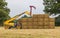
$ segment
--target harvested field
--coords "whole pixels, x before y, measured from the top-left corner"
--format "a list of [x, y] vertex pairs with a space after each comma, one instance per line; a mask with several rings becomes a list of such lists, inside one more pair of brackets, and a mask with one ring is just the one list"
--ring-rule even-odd
[[55, 29], [5, 29], [2, 27], [0, 27], [0, 38], [60, 38], [60, 27], [56, 27]]

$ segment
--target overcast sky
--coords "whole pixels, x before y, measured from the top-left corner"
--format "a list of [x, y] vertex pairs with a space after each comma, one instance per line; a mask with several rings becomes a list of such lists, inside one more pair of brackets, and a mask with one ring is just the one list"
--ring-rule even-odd
[[43, 4], [43, 0], [6, 0], [7, 3], [8, 1], [8, 9], [9, 7], [11, 11], [10, 14], [11, 18], [12, 17], [18, 14], [28, 10], [29, 11], [30, 10], [29, 6], [31, 5], [36, 7], [36, 10], [33, 9], [33, 14], [43, 14], [44, 12], [43, 11], [44, 7]]

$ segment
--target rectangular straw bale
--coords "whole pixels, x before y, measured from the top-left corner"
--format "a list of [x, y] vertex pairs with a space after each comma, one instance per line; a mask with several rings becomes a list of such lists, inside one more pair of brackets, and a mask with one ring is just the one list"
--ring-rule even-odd
[[39, 26], [35, 25], [31, 27], [33, 27], [33, 29], [37, 29], [38, 27]]
[[34, 15], [31, 17], [36, 18], [38, 17], [38, 14], [32, 14]]
[[18, 21], [18, 22], [22, 22], [20, 18]]
[[28, 27], [28, 29], [32, 29], [33, 28], [30, 24]]
[[28, 26], [32, 26], [33, 24], [33, 22], [28, 22], [27, 24]]
[[49, 26], [44, 26], [43, 25], [44, 29], [49, 29]]
[[19, 20], [22, 22], [27, 22], [27, 18], [23, 18]]
[[26, 26], [27, 25], [22, 25], [22, 27]]
[[44, 22], [44, 26], [48, 26], [49, 24], [49, 22]]
[[36, 26], [43, 26], [45, 25], [39, 24]]
[[44, 14], [40, 14], [39, 16], [38, 14], [38, 18], [44, 18]]
[[38, 21], [39, 22], [43, 22], [45, 20], [43, 18], [39, 18]]
[[44, 18], [44, 22], [49, 22], [49, 18]]
[[21, 24], [26, 25], [28, 24], [25, 22]]
[[22, 29], [27, 29], [27, 26], [23, 25], [22, 24]]
[[38, 18], [41, 18], [41, 15], [43, 14], [38, 14]]
[[50, 21], [49, 28], [53, 28], [51, 29], [55, 28], [55, 22], [51, 22]]
[[38, 25], [43, 25], [45, 23], [41, 22], [38, 22]]
[[38, 25], [38, 23], [36, 22], [31, 23], [34, 25], [32, 26]]
[[38, 18], [33, 18], [33, 21], [36, 22], [38, 21]]
[[40, 17], [37, 19], [45, 19], [42, 17], [40, 18]]
[[32, 29], [32, 26], [31, 25], [27, 25], [27, 29]]
[[28, 23], [26, 22], [19, 22], [22, 23]]
[[50, 23], [51, 22], [55, 22], [55, 19], [53, 18], [49, 18]]
[[49, 15], [48, 14], [44, 14], [44, 18], [49, 18]]
[[43, 26], [38, 26], [37, 30], [38, 29], [43, 29]]
[[49, 22], [51, 23], [49, 25], [53, 26], [51, 25], [55, 26], [55, 22]]
[[54, 29], [56, 27], [52, 25], [49, 25], [50, 30], [51, 29]]
[[28, 18], [27, 21], [29, 22], [33, 22], [33, 18]]
[[38, 14], [38, 18], [41, 18], [41, 13], [39, 16]]
[[22, 29], [27, 29], [27, 25], [28, 27], [27, 23], [22, 23]]

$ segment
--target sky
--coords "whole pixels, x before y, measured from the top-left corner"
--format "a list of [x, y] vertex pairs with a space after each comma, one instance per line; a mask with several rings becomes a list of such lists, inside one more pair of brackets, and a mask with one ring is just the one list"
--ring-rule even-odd
[[44, 14], [43, 10], [44, 10], [43, 0], [7, 0], [5, 1], [9, 4], [7, 6], [11, 11], [9, 15], [12, 17], [16, 16], [16, 15], [26, 11], [30, 11], [30, 7], [28, 6], [32, 6], [31, 5], [36, 7], [36, 11], [34, 8], [32, 13], [35, 14]]

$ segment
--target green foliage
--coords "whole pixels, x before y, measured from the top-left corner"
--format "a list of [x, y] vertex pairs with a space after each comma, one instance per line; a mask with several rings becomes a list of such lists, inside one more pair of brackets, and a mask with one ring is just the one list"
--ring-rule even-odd
[[10, 18], [9, 14], [10, 10], [11, 9], [7, 8], [7, 2], [4, 1], [6, 0], [0, 0], [0, 24], [1, 24], [6, 20]]
[[[60, 0], [44, 0], [44, 3], [45, 7], [44, 12], [51, 15], [54, 14], [56, 14], [54, 15], [60, 14]], [[56, 25], [60, 25], [60, 16], [59, 16], [55, 18], [55, 23]]]
[[59, 14], [60, 14], [60, 0], [44, 0], [45, 8], [44, 12], [50, 14], [51, 15], [52, 14], [56, 14], [54, 15]]

